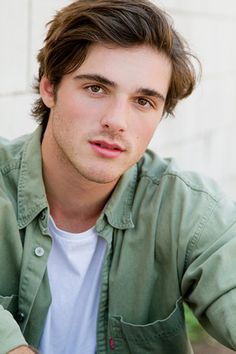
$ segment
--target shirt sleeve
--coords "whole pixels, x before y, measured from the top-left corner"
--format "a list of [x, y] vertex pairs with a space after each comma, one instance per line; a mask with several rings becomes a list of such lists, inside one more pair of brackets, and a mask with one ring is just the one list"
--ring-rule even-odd
[[185, 271], [182, 280], [182, 292], [186, 301], [202, 325], [209, 333], [224, 345], [236, 350], [236, 208], [234, 202], [224, 199], [217, 203], [208, 216], [205, 221], [201, 223], [201, 232], [196, 233], [189, 243], [185, 265]]
[[10, 312], [6, 310], [0, 305], [0, 354], [5, 354], [17, 347], [23, 345], [27, 345], [27, 343], [24, 338], [24, 337], [21, 332], [20, 328], [17, 323], [14, 319]]

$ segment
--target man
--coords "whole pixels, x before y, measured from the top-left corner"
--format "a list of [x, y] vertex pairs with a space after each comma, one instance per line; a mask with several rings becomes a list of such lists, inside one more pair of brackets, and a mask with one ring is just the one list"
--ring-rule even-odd
[[60, 11], [52, 21], [43, 47], [38, 55], [39, 65], [38, 89], [41, 94], [32, 111], [40, 124], [32, 135], [1, 144], [0, 205], [1, 220], [0, 229], [1, 244], [0, 251], [0, 353], [25, 354], [39, 351], [44, 354], [147, 353], [172, 354], [187, 354], [192, 352], [186, 332], [183, 311], [183, 301], [187, 302], [204, 327], [218, 340], [236, 350], [236, 279], [235, 275], [236, 223], [236, 209], [234, 203], [224, 198], [212, 181], [205, 180], [195, 174], [178, 171], [172, 162], [162, 160], [146, 148], [163, 115], [172, 113], [178, 101], [191, 93], [195, 84], [195, 75], [188, 50], [180, 36], [176, 33], [164, 12], [146, 0], [80, 0], [73, 3]]

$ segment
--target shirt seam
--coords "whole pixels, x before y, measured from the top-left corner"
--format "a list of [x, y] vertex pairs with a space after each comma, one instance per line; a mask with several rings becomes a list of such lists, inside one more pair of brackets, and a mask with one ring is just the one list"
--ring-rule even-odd
[[161, 177], [157, 177], [153, 175], [143, 174], [140, 175], [140, 179], [145, 178], [149, 179], [151, 182], [157, 185], [160, 185], [161, 181], [162, 178], [165, 177], [174, 178], [174, 177], [182, 181], [184, 185], [185, 185], [191, 189], [193, 191], [206, 194], [208, 196], [216, 202], [217, 202], [221, 199], [219, 198], [218, 198], [206, 190], [202, 188], [198, 185], [193, 183], [193, 182], [188, 181], [184, 178], [178, 174], [174, 173], [164, 173]]
[[207, 226], [208, 221], [209, 221], [213, 214], [215, 210], [218, 205], [218, 203], [216, 202], [211, 201], [211, 202], [207, 209], [207, 214], [204, 215], [200, 221], [197, 229], [192, 237], [189, 242], [189, 246], [187, 250], [186, 251], [186, 255], [184, 265], [184, 270], [186, 270], [189, 264], [189, 260], [191, 257], [193, 251], [197, 246], [197, 245], [201, 238]]
[[2, 166], [1, 166], [0, 170], [1, 170], [2, 175], [6, 176], [7, 175], [12, 171], [15, 170], [20, 170], [21, 161], [22, 160], [19, 159], [15, 160]]

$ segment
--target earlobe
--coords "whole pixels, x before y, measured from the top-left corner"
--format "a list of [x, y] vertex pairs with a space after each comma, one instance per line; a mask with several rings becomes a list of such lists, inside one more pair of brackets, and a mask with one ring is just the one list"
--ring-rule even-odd
[[48, 108], [52, 108], [53, 107], [55, 102], [54, 97], [54, 91], [53, 86], [47, 77], [43, 76], [40, 82], [40, 86], [39, 88], [41, 97], [44, 103]]

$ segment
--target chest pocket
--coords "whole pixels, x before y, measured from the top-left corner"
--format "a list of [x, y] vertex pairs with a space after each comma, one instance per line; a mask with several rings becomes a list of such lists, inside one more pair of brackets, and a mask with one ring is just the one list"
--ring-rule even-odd
[[193, 353], [187, 336], [185, 327], [183, 307], [181, 299], [177, 301], [176, 306], [172, 313], [167, 318], [143, 325], [136, 325], [123, 321], [122, 316], [114, 316], [110, 318], [110, 327], [113, 345], [110, 353], [119, 354], [174, 354], [191, 354]]
[[10, 296], [0, 296], [0, 305], [6, 310], [7, 310], [13, 314], [14, 316], [18, 309], [18, 296], [16, 295], [12, 295]]

